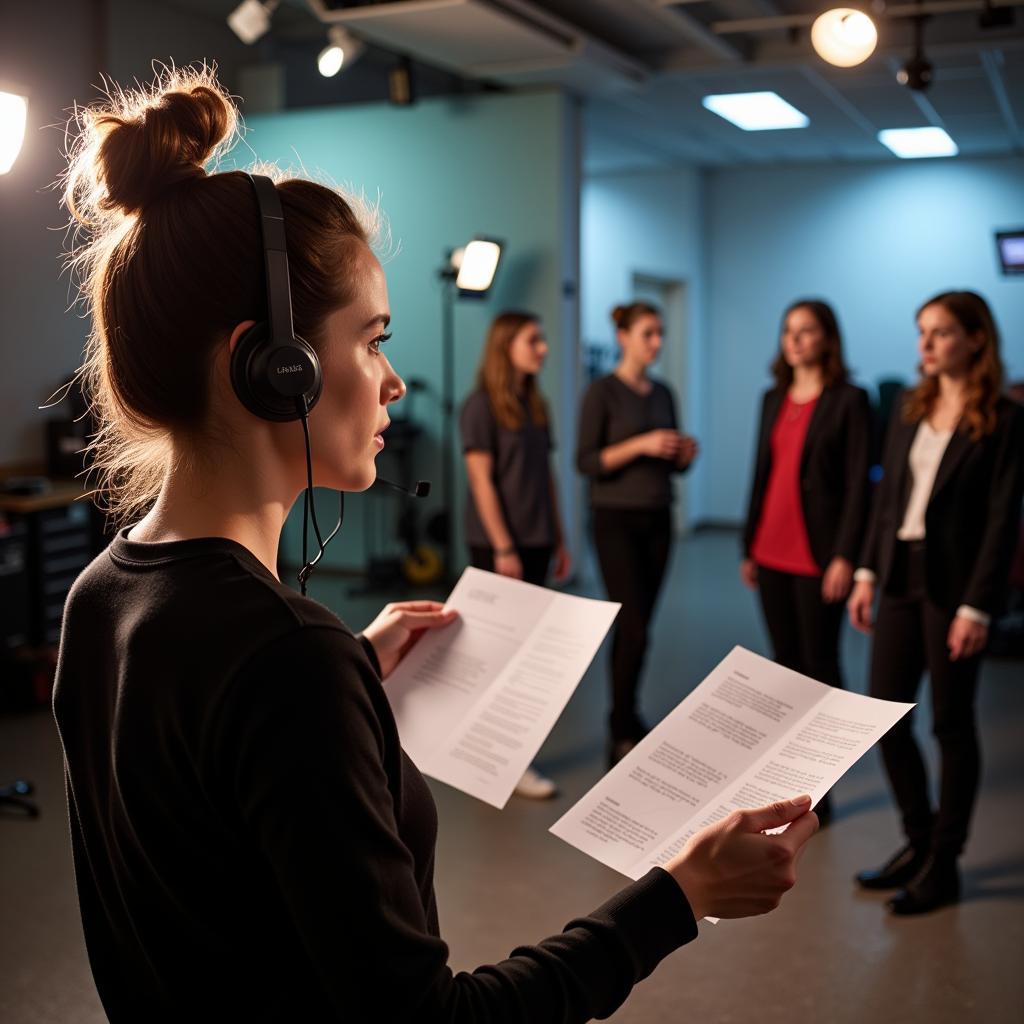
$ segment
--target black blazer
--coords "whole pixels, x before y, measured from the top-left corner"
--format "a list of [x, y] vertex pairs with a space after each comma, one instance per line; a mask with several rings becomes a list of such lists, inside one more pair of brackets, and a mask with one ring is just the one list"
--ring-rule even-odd
[[[869, 455], [871, 428], [868, 398], [864, 390], [845, 381], [822, 390], [811, 418], [802, 452], [800, 471], [801, 505], [811, 550], [817, 564], [824, 571], [834, 556], [842, 556], [852, 563], [856, 561], [862, 541], [867, 511]], [[775, 387], [764, 394], [753, 480], [743, 541], [744, 554], [748, 558], [756, 532], [771, 470], [771, 435], [787, 389]]]
[[[998, 400], [996, 429], [976, 442], [961, 430], [955, 431], [940, 462], [925, 516], [926, 587], [929, 599], [951, 612], [963, 604], [991, 614], [1000, 611], [1019, 528], [1024, 481], [1024, 409], [1003, 396]], [[883, 456], [883, 476], [875, 497], [868, 531], [859, 565], [873, 571], [883, 590], [891, 578], [898, 532], [908, 504], [912, 482], [907, 457], [919, 424], [903, 422], [895, 403]]]

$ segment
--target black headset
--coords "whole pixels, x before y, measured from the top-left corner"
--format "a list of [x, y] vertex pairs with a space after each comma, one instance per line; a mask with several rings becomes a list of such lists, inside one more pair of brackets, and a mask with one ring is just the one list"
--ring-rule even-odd
[[[337, 535], [344, 521], [344, 493], [339, 490], [339, 514], [335, 527], [325, 539], [322, 535], [316, 518], [308, 414], [320, 397], [323, 382], [320, 361], [309, 343], [294, 333], [289, 271], [283, 212], [276, 186], [270, 177], [249, 173], [259, 208], [266, 283], [267, 320], [256, 323], [240, 337], [231, 356], [230, 375], [234, 391], [244, 406], [257, 417], [274, 422], [301, 420], [304, 433], [307, 479], [304, 497], [302, 551], [303, 565], [298, 575], [301, 592], [305, 595], [308, 578], [323, 555], [327, 544]], [[418, 481], [412, 489], [381, 479], [386, 486], [415, 497], [426, 497], [431, 489], [428, 481]], [[311, 560], [307, 558], [309, 525], [311, 521], [319, 551]]]
[[235, 393], [246, 408], [258, 417], [275, 422], [286, 422], [303, 418], [316, 404], [322, 390], [322, 374], [319, 359], [311, 346], [294, 332], [288, 261], [282, 205], [274, 182], [268, 176], [249, 174], [256, 196], [259, 209], [265, 268], [267, 320], [256, 323], [241, 336], [231, 356], [230, 374]]

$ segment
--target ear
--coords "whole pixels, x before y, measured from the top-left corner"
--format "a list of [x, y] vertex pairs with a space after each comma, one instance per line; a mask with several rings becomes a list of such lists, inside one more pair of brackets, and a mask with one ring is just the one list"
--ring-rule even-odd
[[229, 343], [229, 354], [233, 354], [236, 346], [242, 335], [253, 326], [255, 326], [256, 320], [246, 320], [238, 324], [233, 330], [230, 336]]

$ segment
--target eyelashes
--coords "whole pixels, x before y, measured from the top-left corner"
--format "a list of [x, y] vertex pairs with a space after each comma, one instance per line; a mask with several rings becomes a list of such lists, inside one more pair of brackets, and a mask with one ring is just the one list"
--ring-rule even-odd
[[392, 332], [384, 332], [376, 337], [369, 343], [371, 351], [379, 354], [381, 345], [388, 341], [392, 336]]

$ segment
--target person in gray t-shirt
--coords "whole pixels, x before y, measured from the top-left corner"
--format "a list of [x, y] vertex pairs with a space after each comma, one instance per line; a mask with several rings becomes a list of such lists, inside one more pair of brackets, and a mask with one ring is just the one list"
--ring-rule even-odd
[[[477, 388], [465, 399], [460, 416], [460, 430], [469, 486], [466, 505], [466, 535], [473, 566], [543, 586], [553, 560], [555, 580], [567, 578], [571, 565], [561, 529], [556, 486], [549, 461], [553, 443], [547, 406], [535, 382], [549, 349], [537, 317], [530, 313], [504, 312], [492, 322], [477, 375]], [[555, 794], [555, 785], [530, 767], [515, 791], [520, 795], [544, 798]]]

